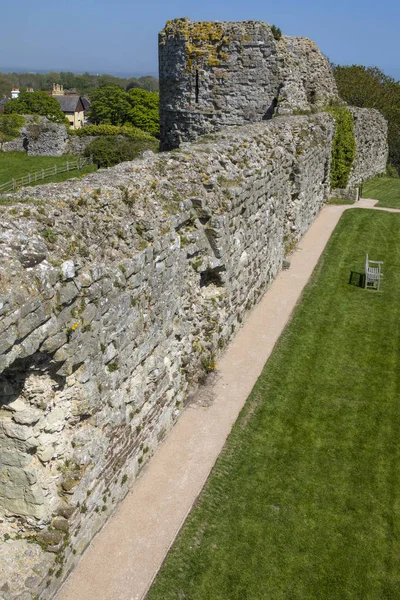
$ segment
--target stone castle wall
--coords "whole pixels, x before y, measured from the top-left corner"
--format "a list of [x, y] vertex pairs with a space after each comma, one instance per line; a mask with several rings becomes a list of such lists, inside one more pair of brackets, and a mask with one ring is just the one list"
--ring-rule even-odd
[[[160, 36], [161, 146], [180, 149], [162, 154], [145, 153], [142, 159], [72, 181], [31, 188], [9, 196], [9, 204], [1, 205], [0, 258], [0, 594], [1, 600], [49, 600], [125, 494], [141, 469], [175, 421], [198, 384], [215, 366], [219, 354], [281, 269], [284, 258], [304, 234], [330, 194], [329, 185], [334, 119], [324, 112], [302, 116], [286, 116], [297, 111], [312, 112], [338, 96], [327, 60], [310, 40], [286, 37], [276, 40], [270, 25], [251, 21], [243, 23], [195, 23], [182, 19], [169, 22]], [[350, 186], [385, 169], [387, 153], [385, 121], [376, 111], [352, 109], [357, 150]], [[87, 140], [68, 136], [64, 126], [31, 118], [17, 139], [2, 149], [25, 149], [31, 154], [59, 154], [82, 151]]]
[[354, 136], [356, 144], [356, 150], [353, 164], [346, 189], [337, 189], [331, 190], [332, 196], [343, 199], [358, 200], [361, 184], [373, 175], [385, 173], [388, 157], [388, 144], [387, 140], [388, 126], [386, 121], [380, 112], [374, 109], [369, 109], [349, 107], [352, 116], [354, 129]]
[[66, 153], [66, 149], [69, 137], [65, 125], [58, 123], [54, 123], [45, 117], [25, 115], [25, 125], [21, 128], [19, 137], [11, 141], [2, 143], [1, 150], [5, 152], [20, 151], [26, 151], [29, 155], [36, 156], [60, 156]]
[[310, 39], [283, 36], [277, 41], [269, 24], [256, 21], [246, 21], [241, 23], [221, 22], [192, 22], [188, 19], [177, 19], [167, 23], [159, 38], [160, 106], [161, 146], [165, 149], [176, 147], [183, 141], [192, 141], [199, 135], [210, 133], [227, 126], [233, 126], [270, 119], [275, 114], [290, 114], [295, 111], [307, 111], [337, 99], [337, 89], [328, 61]]
[[307, 230], [329, 194], [330, 161], [334, 121], [327, 113], [286, 118], [230, 129], [193, 144], [184, 144], [179, 151], [153, 155], [72, 181], [31, 188], [14, 195], [9, 206], [1, 206], [0, 261], [0, 514], [2, 533], [0, 545], [0, 589], [4, 600], [26, 600], [35, 595], [48, 600], [119, 502], [164, 435], [174, 424], [197, 381], [213, 369], [218, 355], [277, 274], [287, 253]]
[[68, 134], [67, 128], [64, 124], [54, 123], [45, 117], [41, 117], [29, 115], [25, 115], [25, 125], [21, 128], [19, 136], [16, 139], [0, 144], [0, 151], [6, 152], [21, 151], [26, 151], [28, 155], [35, 156], [61, 156], [65, 154], [83, 155], [86, 146], [96, 137], [92, 136], [76, 136]]
[[353, 188], [360, 185], [364, 181], [371, 177], [371, 173], [385, 173], [388, 157], [388, 144], [387, 140], [388, 130], [387, 122], [383, 116], [378, 110], [361, 108], [350, 107], [354, 125], [354, 134], [356, 142], [356, 154], [352, 170], [349, 178], [348, 187]]

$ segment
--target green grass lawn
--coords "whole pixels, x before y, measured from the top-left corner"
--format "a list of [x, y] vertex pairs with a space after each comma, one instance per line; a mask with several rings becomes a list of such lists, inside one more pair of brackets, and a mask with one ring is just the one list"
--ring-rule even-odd
[[[69, 160], [76, 160], [77, 156], [65, 155], [59, 157], [41, 156], [29, 156], [24, 152], [0, 152], [0, 185], [9, 181], [14, 178], [18, 178], [41, 170], [56, 165], [64, 165]], [[83, 174], [97, 170], [96, 165], [89, 165], [82, 169], [71, 171], [37, 182], [37, 184], [47, 183], [61, 181], [81, 176]]]
[[370, 198], [380, 200], [377, 206], [382, 207], [400, 208], [400, 178], [376, 177], [364, 183], [362, 193], [364, 198]]
[[[400, 600], [400, 352], [400, 215], [352, 208], [344, 214], [316, 268], [299, 305], [254, 388], [201, 495], [148, 595], [149, 600]], [[384, 280], [380, 292], [349, 285], [351, 271], [362, 273], [366, 251], [372, 259], [383, 260]]]

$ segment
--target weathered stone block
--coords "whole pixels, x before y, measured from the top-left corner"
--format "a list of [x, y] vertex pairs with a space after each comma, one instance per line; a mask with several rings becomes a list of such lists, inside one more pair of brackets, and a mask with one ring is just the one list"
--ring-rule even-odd
[[38, 542], [46, 546], [55, 546], [61, 543], [64, 538], [62, 532], [57, 530], [54, 531], [44, 530], [37, 534], [36, 538], [37, 538]]
[[42, 416], [42, 412], [37, 409], [30, 409], [30, 408], [15, 413], [13, 416], [13, 420], [17, 423], [23, 425], [33, 425], [38, 422], [41, 416]]
[[11, 438], [15, 438], [19, 440], [25, 441], [32, 437], [34, 433], [33, 429], [29, 427], [25, 427], [21, 425], [14, 423], [10, 421], [3, 421], [3, 431], [5, 435]]

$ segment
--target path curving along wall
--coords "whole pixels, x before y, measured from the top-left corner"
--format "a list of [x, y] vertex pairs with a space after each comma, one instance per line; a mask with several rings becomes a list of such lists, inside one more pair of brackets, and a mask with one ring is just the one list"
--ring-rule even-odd
[[0, 206], [1, 221], [0, 238], [0, 595], [6, 600], [50, 599], [79, 557], [127, 492], [139, 472], [174, 423], [198, 382], [216, 367], [219, 354], [282, 267], [282, 260], [306, 231], [329, 195], [330, 158], [334, 124], [332, 117], [323, 113], [309, 116], [284, 117], [243, 127], [233, 127], [175, 151], [156, 155], [147, 152], [142, 159], [67, 182], [31, 188], [9, 197], [9, 204]]

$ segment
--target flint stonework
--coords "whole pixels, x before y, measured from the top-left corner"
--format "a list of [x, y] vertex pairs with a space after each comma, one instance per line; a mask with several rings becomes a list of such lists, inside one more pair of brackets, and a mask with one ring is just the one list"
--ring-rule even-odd
[[[171, 108], [164, 120], [165, 141], [182, 144], [178, 150], [157, 154], [146, 152], [141, 159], [66, 182], [32, 187], [7, 196], [9, 203], [0, 205], [0, 596], [5, 600], [36, 598], [50, 600], [95, 535], [122, 500], [144, 464], [178, 418], [191, 392], [218, 360], [218, 356], [282, 268], [288, 265], [287, 257], [330, 196], [330, 170], [335, 121], [326, 111], [297, 117], [284, 114], [289, 105], [300, 108], [337, 95], [319, 52], [310, 41], [287, 37], [277, 42], [266, 24], [251, 22], [244, 24], [219, 24], [207, 40], [230, 38], [209, 55], [208, 94], [217, 84], [217, 68], [233, 77], [216, 98], [217, 119], [204, 103], [204, 112], [185, 113], [188, 94], [193, 94], [193, 66], [198, 58], [198, 47], [190, 48], [188, 72], [188, 41], [173, 23], [164, 30], [166, 48], [161, 55], [162, 104]], [[384, 170], [387, 156], [386, 124], [378, 112], [352, 108], [357, 149], [350, 185]], [[282, 83], [277, 102], [282, 115], [265, 121], [261, 118]], [[182, 97], [164, 90], [167, 81], [175, 77], [182, 85]], [[308, 88], [303, 80], [314, 69], [318, 76]], [[266, 93], [267, 103], [260, 108], [259, 99]], [[259, 70], [269, 67], [261, 80]], [[212, 135], [197, 137], [204, 129]], [[181, 142], [196, 137], [195, 143]]]

